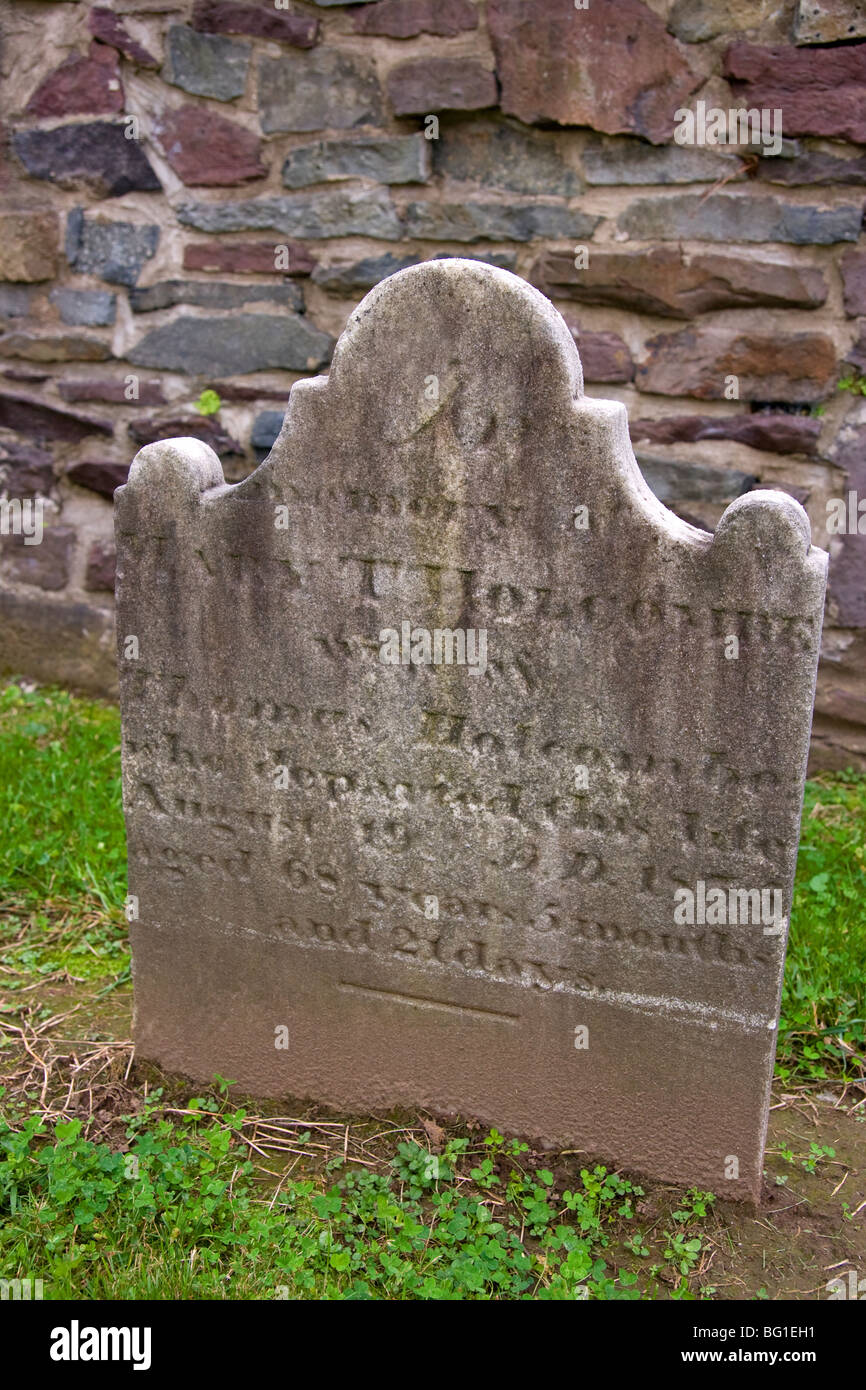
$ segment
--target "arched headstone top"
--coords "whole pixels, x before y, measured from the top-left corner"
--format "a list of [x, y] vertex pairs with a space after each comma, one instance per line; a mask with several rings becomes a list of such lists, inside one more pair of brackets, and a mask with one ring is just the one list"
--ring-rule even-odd
[[[226, 488], [218, 457], [200, 441], [178, 439], [146, 446], [133, 463], [127, 488], [150, 491], [145, 505], [164, 509], [220, 490], [208, 500], [226, 505], [231, 499], [291, 503], [299, 485], [326, 480], [334, 472], [353, 473], [358, 487], [388, 496], [396, 485], [463, 498], [522, 495], [524, 518], [537, 534], [569, 532], [576, 507], [587, 506], [593, 519], [584, 550], [598, 542], [609, 546], [647, 528], [666, 546], [700, 556], [714, 544], [710, 536], [676, 517], [651, 493], [633, 456], [624, 405], [584, 397], [579, 353], [564, 320], [545, 296], [512, 273], [470, 259], [442, 258], [405, 269], [375, 286], [354, 310], [338, 342], [329, 375], [300, 381], [293, 387], [281, 432], [268, 458], [242, 483]], [[731, 504], [721, 522], [712, 567], [743, 549], [744, 574], [752, 566], [751, 541], [761, 535], [781, 566], [802, 563], [819, 578], [825, 563], [810, 547], [809, 520], [801, 505], [785, 494], [761, 490]], [[448, 535], [430, 536], [448, 547]]]
[[[418, 264], [384, 280], [371, 290], [350, 316], [333, 356], [332, 381], [338, 400], [366, 395], [378, 398], [384, 423], [397, 402], [408, 417], [405, 426], [388, 430], [396, 438], [407, 437], [424, 423], [412, 417], [418, 368], [425, 358], [451, 373], [439, 395], [444, 401], [458, 385], [471, 392], [473, 403], [485, 401], [488, 408], [506, 418], [509, 406], [519, 416], [527, 395], [545, 396], [553, 413], [567, 409], [570, 402], [584, 393], [578, 350], [564, 320], [545, 296], [511, 272], [479, 262], [456, 258], [443, 258]], [[371, 378], [371, 363], [382, 364]]]

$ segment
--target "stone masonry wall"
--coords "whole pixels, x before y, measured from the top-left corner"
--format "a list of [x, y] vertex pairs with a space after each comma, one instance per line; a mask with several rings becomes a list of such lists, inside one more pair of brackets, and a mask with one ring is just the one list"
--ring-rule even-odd
[[[114, 693], [112, 496], [140, 444], [177, 434], [198, 435], [217, 449], [230, 480], [244, 477], [266, 454], [278, 431], [291, 382], [324, 369], [350, 310], [374, 283], [402, 266], [443, 254], [478, 257], [514, 271], [550, 295], [576, 336], [590, 393], [627, 403], [636, 455], [652, 488], [678, 514], [711, 530], [729, 500], [756, 485], [781, 487], [806, 505], [816, 543], [831, 550], [830, 586], [813, 741], [814, 767], [866, 766], [866, 536], [856, 533], [858, 499], [866, 499], [866, 252], [862, 229], [866, 164], [866, 0], [375, 0], [371, 3], [229, 0], [4, 0], [2, 7], [2, 164], [0, 180], [0, 500], [43, 499], [43, 543], [0, 534], [0, 668], [101, 693]], [[697, 113], [749, 109], [783, 115], [779, 153], [741, 129], [723, 143], [682, 143], [682, 109]], [[845, 499], [846, 528], [827, 534], [831, 499]], [[216, 414], [196, 408], [204, 390], [220, 397]]]

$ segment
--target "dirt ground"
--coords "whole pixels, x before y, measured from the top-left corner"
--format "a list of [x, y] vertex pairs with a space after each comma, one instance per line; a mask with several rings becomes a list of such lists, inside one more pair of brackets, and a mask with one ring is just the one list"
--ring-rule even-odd
[[[774, 1096], [768, 1135], [761, 1211], [746, 1216], [727, 1204], [716, 1209], [722, 1229], [708, 1237], [716, 1242], [716, 1255], [706, 1271], [722, 1299], [754, 1298], [762, 1287], [770, 1299], [829, 1299], [828, 1283], [843, 1276], [846, 1297], [851, 1285], [846, 1272], [853, 1268], [864, 1281], [860, 1294], [866, 1294], [866, 1106], [862, 1103], [855, 1109], [840, 1104], [839, 1096], [823, 1090], [782, 1099]], [[834, 1157], [821, 1156], [812, 1172], [812, 1145], [834, 1149]]]

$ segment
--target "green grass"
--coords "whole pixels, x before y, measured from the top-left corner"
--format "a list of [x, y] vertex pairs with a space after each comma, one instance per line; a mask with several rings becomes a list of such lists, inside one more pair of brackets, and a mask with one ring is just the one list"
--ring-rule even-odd
[[59, 689], [24, 690], [13, 682], [0, 689], [0, 964], [17, 973], [3, 978], [3, 990], [13, 995], [38, 979], [103, 980], [106, 985], [129, 977], [129, 955], [123, 904], [126, 887], [125, 835], [121, 804], [119, 715], [115, 706], [78, 699]]
[[[245, 1112], [198, 1099], [182, 1126], [147, 1110], [127, 1124], [125, 1152], [82, 1138], [80, 1121], [58, 1124], [51, 1135], [33, 1118], [16, 1130], [0, 1127], [0, 1210], [0, 1269], [39, 1272], [53, 1298], [305, 1298], [330, 1299], [639, 1298], [636, 1274], [610, 1267], [604, 1257], [617, 1226], [634, 1215], [633, 1202], [643, 1190], [604, 1169], [583, 1170], [578, 1190], [553, 1194], [553, 1173], [526, 1174], [520, 1161], [525, 1145], [510, 1144], [510, 1177], [502, 1180], [493, 1168], [506, 1143], [494, 1130], [473, 1165], [466, 1139], [452, 1140], [441, 1157], [414, 1143], [401, 1143], [386, 1172], [353, 1169], [338, 1175], [339, 1157], [326, 1180], [298, 1179], [273, 1192], [263, 1186], [237, 1138]], [[680, 1269], [681, 1296], [688, 1296], [688, 1275], [704, 1244], [683, 1226], [659, 1239]], [[697, 1209], [691, 1206], [676, 1217], [689, 1222]], [[472, 1171], [458, 1178], [458, 1163]]]
[[[602, 1167], [551, 1173], [522, 1145], [498, 1135], [444, 1138], [436, 1154], [406, 1137], [366, 1167], [340, 1156], [279, 1173], [255, 1161], [243, 1134], [245, 1111], [229, 1107], [226, 1082], [218, 1095], [171, 1107], [153, 1090], [130, 1116], [111, 1118], [109, 1141], [91, 1115], [54, 1125], [41, 1119], [43, 1097], [29, 1084], [0, 1098], [0, 1277], [43, 1277], [53, 1298], [235, 1298], [412, 1299], [697, 1297], [713, 1292], [696, 1279], [712, 1197], [692, 1192], [648, 1223], [640, 1219], [642, 1189]], [[128, 989], [124, 828], [120, 804], [119, 721], [116, 708], [49, 689], [31, 690], [10, 683], [0, 695], [0, 1022], [26, 1017], [31, 1027], [57, 1015], [58, 1001], [39, 994], [49, 984], [79, 1002], [99, 1044], [99, 1005], [116, 988]], [[866, 976], [866, 777], [852, 772], [808, 783], [783, 999], [777, 1074], [785, 1087], [862, 1075]]]
[[125, 893], [126, 867], [120, 780], [120, 723], [116, 707], [79, 699], [59, 690], [24, 691], [17, 684], [7, 684], [0, 693], [0, 899], [12, 897], [33, 905], [52, 899], [96, 898], [107, 908], [121, 905]]
[[782, 1003], [777, 1068], [778, 1079], [786, 1082], [793, 1077], [821, 1080], [840, 1075], [862, 1075], [866, 1044], [866, 775], [850, 772], [807, 781]]

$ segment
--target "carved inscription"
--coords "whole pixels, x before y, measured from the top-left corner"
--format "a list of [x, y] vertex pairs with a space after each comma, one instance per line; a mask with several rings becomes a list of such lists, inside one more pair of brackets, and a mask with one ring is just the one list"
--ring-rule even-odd
[[[808, 518], [790, 497], [756, 490], [730, 504], [712, 536], [672, 516], [648, 492], [631, 452], [623, 407], [583, 397], [574, 340], [553, 307], [517, 278], [476, 263], [435, 259], [384, 280], [351, 318], [326, 378], [296, 383], [274, 452], [242, 483], [226, 486], [217, 457], [195, 439], [145, 446], [117, 495], [118, 619], [129, 886], [141, 909], [132, 926], [139, 1051], [191, 1076], [233, 1075], [250, 1092], [307, 1097], [356, 1109], [406, 1104], [469, 1115], [730, 1195], [757, 1195], [823, 604], [825, 558], [810, 547]], [[288, 1018], [293, 1045], [276, 1053], [273, 1028]], [[725, 1156], [734, 1154], [743, 1170], [726, 1188]], [[435, 402], [424, 391], [433, 376], [442, 388]]]

